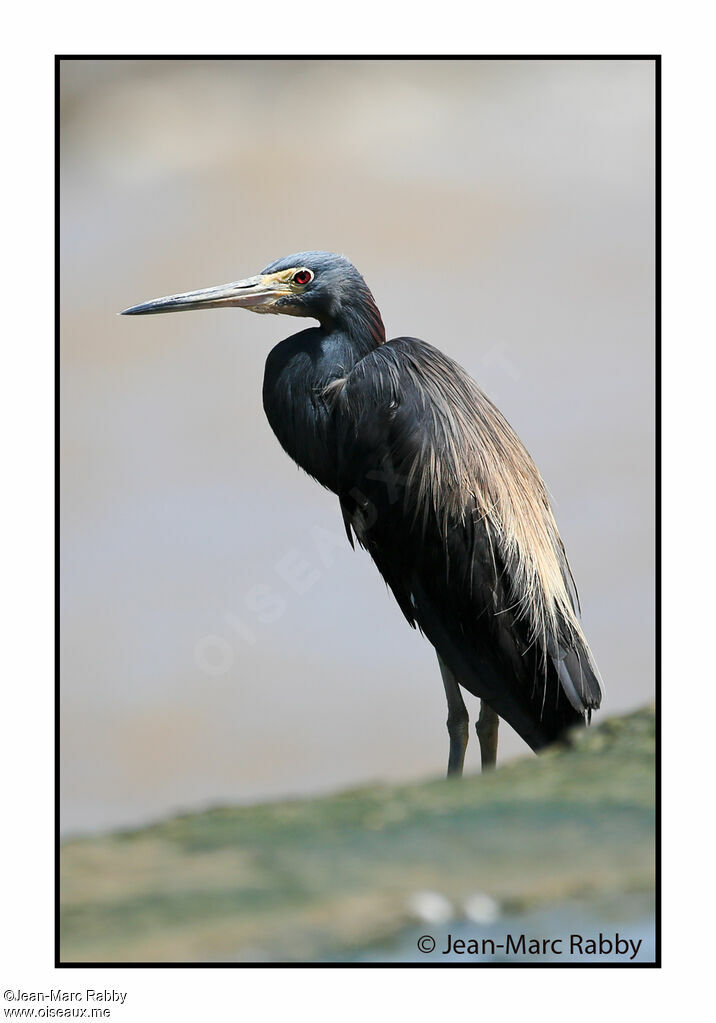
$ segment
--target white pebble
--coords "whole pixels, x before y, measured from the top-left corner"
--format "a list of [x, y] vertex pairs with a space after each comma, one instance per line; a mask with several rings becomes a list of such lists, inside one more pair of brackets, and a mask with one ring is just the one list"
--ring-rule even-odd
[[416, 918], [422, 922], [437, 925], [446, 923], [455, 916], [453, 907], [449, 899], [437, 892], [424, 890], [413, 893], [408, 900], [409, 909]]
[[483, 925], [489, 925], [494, 923], [500, 918], [500, 908], [499, 903], [490, 896], [484, 893], [478, 892], [467, 898], [464, 904], [464, 912], [466, 917], [473, 922]]

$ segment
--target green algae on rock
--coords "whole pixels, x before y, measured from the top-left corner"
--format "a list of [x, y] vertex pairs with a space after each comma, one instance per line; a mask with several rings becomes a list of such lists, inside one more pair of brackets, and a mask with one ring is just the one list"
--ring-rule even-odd
[[411, 907], [416, 891], [438, 892], [452, 906], [464, 906], [476, 892], [485, 893], [508, 912], [576, 900], [597, 903], [652, 891], [654, 880], [654, 710], [650, 707], [575, 733], [571, 745], [511, 763], [489, 774], [400, 786], [373, 786], [322, 798], [237, 808], [221, 808], [175, 818], [146, 828], [69, 841], [61, 849], [61, 962], [320, 962], [353, 955], [395, 935], [416, 920]]

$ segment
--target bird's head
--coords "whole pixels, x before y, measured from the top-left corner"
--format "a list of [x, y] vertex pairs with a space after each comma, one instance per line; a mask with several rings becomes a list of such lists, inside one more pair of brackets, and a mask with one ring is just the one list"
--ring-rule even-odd
[[309, 251], [288, 256], [272, 263], [256, 276], [224, 285], [158, 298], [124, 310], [122, 315], [138, 315], [211, 308], [240, 307], [259, 313], [285, 314], [315, 318], [322, 322], [339, 322], [352, 307], [359, 307], [367, 301], [375, 305], [363, 277], [345, 257], [322, 251]]

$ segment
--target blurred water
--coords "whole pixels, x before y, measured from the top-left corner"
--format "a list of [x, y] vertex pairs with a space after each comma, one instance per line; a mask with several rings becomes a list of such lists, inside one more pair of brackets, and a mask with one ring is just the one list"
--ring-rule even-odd
[[[374, 779], [407, 779], [442, 772], [447, 750], [442, 689], [430, 647], [407, 627], [366, 555], [349, 551], [335, 499], [298, 472], [280, 450], [263, 416], [260, 397], [263, 362], [271, 346], [294, 329], [289, 320], [220, 311], [123, 321], [115, 312], [147, 298], [247, 276], [282, 254], [314, 247], [346, 252], [365, 274], [383, 312], [388, 333], [423, 336], [465, 365], [506, 414], [529, 448], [548, 483], [582, 597], [584, 622], [606, 683], [605, 711], [624, 710], [651, 699], [653, 688], [653, 70], [640, 61], [167, 61], [64, 61], [62, 68], [62, 366], [62, 806], [65, 831], [133, 824], [183, 808], [327, 790]], [[524, 744], [504, 727], [502, 757], [525, 751]], [[304, 593], [291, 586], [291, 568], [303, 562]], [[477, 770], [477, 749], [469, 748], [467, 768]], [[259, 610], [269, 592], [274, 614]]]

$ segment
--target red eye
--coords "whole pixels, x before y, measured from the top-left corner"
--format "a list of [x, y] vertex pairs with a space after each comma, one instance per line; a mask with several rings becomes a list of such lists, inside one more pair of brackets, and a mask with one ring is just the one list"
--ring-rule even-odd
[[301, 269], [296, 272], [293, 276], [293, 281], [300, 285], [304, 285], [308, 283], [312, 278], [312, 274], [309, 270], [305, 269]]

